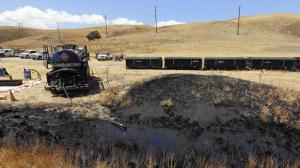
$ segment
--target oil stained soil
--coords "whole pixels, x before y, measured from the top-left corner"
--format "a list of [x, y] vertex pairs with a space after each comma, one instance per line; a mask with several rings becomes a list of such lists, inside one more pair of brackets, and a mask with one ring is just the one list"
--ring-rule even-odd
[[39, 137], [49, 144], [59, 144], [71, 149], [82, 149], [96, 153], [108, 146], [114, 146], [120, 148], [125, 147], [133, 151], [143, 151], [150, 147], [167, 148], [176, 152], [193, 149], [200, 150], [206, 149], [209, 153], [222, 153], [229, 154], [238, 152], [247, 153], [272, 154], [284, 159], [297, 160], [300, 156], [300, 128], [299, 93], [287, 93], [271, 86], [259, 84], [227, 77], [215, 76], [183, 75], [168, 75], [131, 87], [117, 104], [116, 108], [109, 109], [100, 105], [99, 109], [110, 111], [111, 117], [118, 118], [118, 121], [127, 125], [127, 131], [124, 132], [114, 125], [101, 119], [100, 114], [87, 117], [79, 113], [60, 111], [58, 107], [54, 110], [36, 108], [32, 109], [21, 107], [0, 107], [0, 137], [3, 141], [8, 138], [13, 138], [19, 141], [23, 140], [32, 141]]

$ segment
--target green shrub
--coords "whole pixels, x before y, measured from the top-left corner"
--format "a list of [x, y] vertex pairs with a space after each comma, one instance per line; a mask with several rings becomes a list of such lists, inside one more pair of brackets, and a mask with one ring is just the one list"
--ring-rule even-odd
[[89, 33], [86, 37], [89, 41], [93, 41], [99, 39], [101, 39], [101, 36], [99, 32], [97, 31], [93, 31]]

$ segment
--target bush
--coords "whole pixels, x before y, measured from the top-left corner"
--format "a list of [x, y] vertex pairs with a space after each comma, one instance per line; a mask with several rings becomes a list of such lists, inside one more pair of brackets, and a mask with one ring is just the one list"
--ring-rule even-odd
[[89, 41], [91, 41], [94, 40], [92, 41], [99, 39], [101, 39], [101, 36], [99, 32], [97, 31], [93, 31], [91, 32], [86, 36]]
[[265, 106], [263, 106], [260, 110], [260, 114], [259, 112], [260, 117], [262, 120], [263, 121], [267, 123], [269, 123], [273, 122], [273, 115], [269, 107]]

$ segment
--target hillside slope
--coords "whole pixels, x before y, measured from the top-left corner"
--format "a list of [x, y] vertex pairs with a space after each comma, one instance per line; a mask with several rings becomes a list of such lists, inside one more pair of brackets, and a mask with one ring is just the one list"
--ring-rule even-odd
[[[224, 21], [219, 21], [178, 25], [159, 28], [159, 32], [157, 35], [154, 28], [149, 26], [110, 26], [108, 30], [109, 38], [105, 38], [105, 27], [77, 29], [61, 30], [62, 43], [74, 43], [82, 45], [87, 45], [91, 53], [104, 50], [118, 53], [122, 51], [129, 55], [155, 55], [172, 56], [176, 55], [189, 56], [193, 55], [210, 56], [300, 56], [300, 24], [300, 15], [280, 14], [272, 14], [274, 15], [250, 16], [241, 18], [241, 30], [240, 36], [236, 35], [237, 24], [235, 19]], [[45, 44], [58, 44], [58, 36], [55, 30], [50, 30], [25, 38], [11, 41], [0, 44], [0, 46], [5, 46], [17, 48], [30, 48], [39, 49]], [[89, 42], [85, 37], [89, 32], [95, 30], [99, 31], [103, 37], [101, 40], [93, 41]]]
[[24, 39], [24, 37], [35, 36], [43, 33], [45, 30], [36, 29], [30, 28], [21, 28], [20, 31], [18, 27], [10, 26], [1, 26], [0, 29], [0, 43], [10, 41], [15, 40], [20, 38], [20, 34]]

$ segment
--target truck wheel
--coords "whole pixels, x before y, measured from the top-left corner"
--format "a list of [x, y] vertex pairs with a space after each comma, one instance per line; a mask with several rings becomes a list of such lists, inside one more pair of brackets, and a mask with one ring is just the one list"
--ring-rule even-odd
[[29, 59], [29, 56], [27, 54], [26, 59]]

